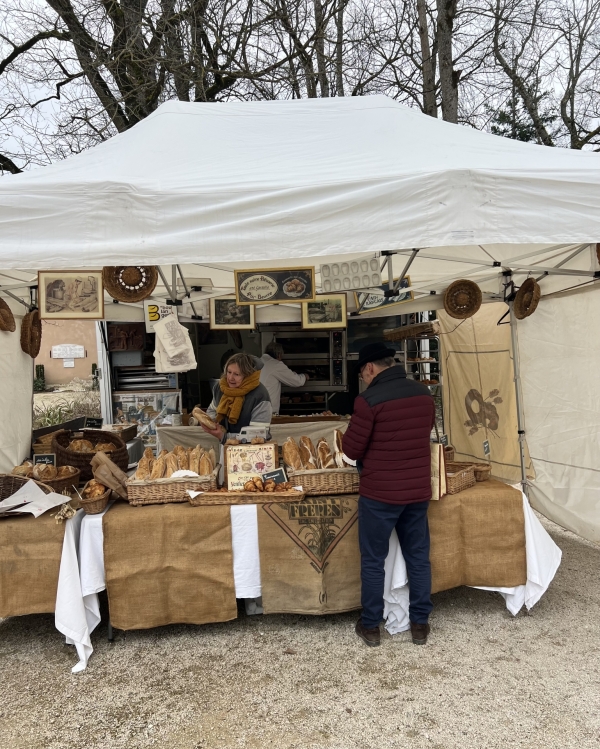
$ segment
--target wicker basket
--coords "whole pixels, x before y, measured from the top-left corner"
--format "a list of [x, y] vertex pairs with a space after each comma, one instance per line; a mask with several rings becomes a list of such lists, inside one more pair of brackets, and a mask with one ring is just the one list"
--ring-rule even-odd
[[[69, 450], [68, 446], [73, 438], [73, 432], [69, 430], [63, 430], [56, 433], [52, 441], [52, 450], [56, 455], [58, 466], [71, 465], [81, 470], [81, 480], [88, 481], [93, 477], [92, 469], [90, 464], [95, 452], [81, 452]], [[89, 440], [94, 445], [103, 442], [109, 442], [115, 445], [117, 449], [108, 454], [112, 462], [124, 471], [128, 468], [129, 461], [127, 448], [122, 439], [113, 432], [98, 430], [86, 429], [82, 431], [83, 439]]]
[[539, 285], [535, 279], [531, 278], [527, 278], [523, 283], [517, 292], [514, 301], [513, 308], [515, 316], [518, 320], [522, 320], [528, 317], [534, 313], [538, 305], [541, 295], [541, 290]]
[[193, 498], [187, 496], [191, 506], [226, 505], [264, 504], [277, 503], [289, 503], [302, 501], [305, 496], [305, 491], [290, 490], [278, 492], [205, 492]]
[[107, 431], [110, 431], [118, 436], [126, 443], [136, 438], [138, 428], [137, 424], [130, 424], [124, 425], [122, 429], [117, 429], [113, 427], [112, 429], [107, 429]]
[[206, 492], [217, 492], [217, 478], [220, 466], [218, 464], [211, 474], [206, 476], [175, 478], [166, 478], [149, 481], [130, 479], [127, 484], [127, 497], [130, 504], [138, 506], [152, 504], [183, 503], [189, 500], [188, 490]]
[[445, 446], [444, 450], [445, 460], [447, 462], [453, 462], [454, 460], [455, 455], [455, 451], [453, 446]]
[[46, 494], [52, 493], [53, 489], [46, 484], [35, 480], [10, 474], [0, 474], [0, 501], [6, 499], [14, 494], [25, 484], [30, 480], [33, 480], [44, 492]]
[[484, 463], [474, 463], [473, 466], [475, 478], [477, 482], [481, 482], [489, 480], [491, 472], [491, 465]]
[[79, 487], [81, 472], [78, 468], [76, 473], [63, 478], [51, 479], [46, 479], [45, 482], [51, 488], [53, 492], [60, 494], [65, 490], [72, 490], [74, 486], [75, 488]]
[[13, 313], [7, 303], [0, 297], [0, 331], [9, 332], [14, 332], [16, 329], [16, 324]]
[[151, 295], [157, 283], [158, 273], [156, 266], [105, 266], [103, 270], [103, 281], [104, 287], [112, 297], [122, 302], [131, 303], [142, 301]]
[[98, 497], [87, 499], [83, 497], [84, 488], [79, 498], [80, 505], [86, 514], [100, 514], [107, 507], [112, 491], [109, 487], [104, 493]]
[[443, 300], [444, 308], [448, 315], [456, 319], [465, 319], [474, 315], [479, 309], [482, 303], [482, 293], [478, 285], [473, 281], [466, 279], [462, 279], [453, 282], [445, 291]]
[[20, 339], [21, 349], [28, 354], [34, 359], [38, 356], [40, 350], [42, 337], [42, 325], [40, 315], [38, 309], [33, 309], [24, 316], [21, 327]]
[[289, 470], [289, 480], [302, 486], [304, 492], [309, 496], [320, 495], [355, 494], [359, 492], [359, 475], [356, 468], [332, 469], [324, 469], [293, 471]]
[[433, 321], [408, 325], [392, 329], [387, 329], [383, 331], [383, 336], [386, 341], [401, 341], [413, 338], [423, 338], [434, 337], [440, 334], [440, 325], [438, 320]]
[[453, 462], [446, 462], [446, 474], [447, 494], [456, 494], [475, 485], [476, 481], [474, 473], [474, 464]]

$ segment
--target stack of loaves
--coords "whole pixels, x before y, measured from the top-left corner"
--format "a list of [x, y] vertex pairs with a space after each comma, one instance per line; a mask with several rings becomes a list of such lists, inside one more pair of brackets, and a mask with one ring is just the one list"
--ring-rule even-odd
[[333, 452], [325, 438], [319, 439], [316, 449], [308, 436], [301, 436], [298, 443], [290, 436], [282, 446], [283, 461], [288, 468], [295, 471], [305, 470], [329, 469], [350, 467], [344, 459], [342, 447], [342, 432], [334, 429], [334, 447]]
[[72, 466], [64, 466], [56, 467], [50, 464], [39, 463], [34, 466], [31, 461], [27, 460], [19, 466], [13, 467], [12, 474], [35, 479], [42, 482], [51, 480], [67, 478], [77, 473], [77, 469]]
[[208, 476], [213, 472], [216, 466], [216, 455], [213, 448], [207, 451], [199, 445], [193, 448], [185, 448], [180, 445], [176, 445], [171, 453], [163, 449], [156, 460], [151, 449], [147, 447], [134, 475], [134, 480], [153, 480], [171, 477], [174, 472], [182, 470], [190, 471], [200, 476]]

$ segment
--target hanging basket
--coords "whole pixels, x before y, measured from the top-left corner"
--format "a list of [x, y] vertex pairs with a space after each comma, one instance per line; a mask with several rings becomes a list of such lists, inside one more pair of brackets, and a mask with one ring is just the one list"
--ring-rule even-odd
[[596, 246], [596, 254], [599, 265], [600, 263], [600, 243], [597, 243]]
[[456, 319], [465, 319], [474, 315], [480, 308], [482, 301], [482, 294], [478, 285], [472, 281], [463, 279], [454, 282], [447, 288], [444, 294], [444, 308], [448, 315]]
[[38, 309], [33, 309], [24, 316], [21, 327], [20, 341], [22, 350], [34, 359], [36, 358], [40, 351], [42, 335], [42, 324]]
[[516, 319], [522, 320], [533, 314], [537, 307], [541, 296], [541, 290], [539, 284], [532, 278], [527, 278], [520, 288], [515, 296], [513, 308]]
[[142, 301], [151, 295], [157, 283], [158, 273], [156, 266], [104, 266], [103, 271], [103, 279], [104, 287], [113, 298], [125, 303], [132, 303]]
[[13, 313], [7, 303], [0, 297], [0, 331], [13, 332], [16, 330], [16, 324]]

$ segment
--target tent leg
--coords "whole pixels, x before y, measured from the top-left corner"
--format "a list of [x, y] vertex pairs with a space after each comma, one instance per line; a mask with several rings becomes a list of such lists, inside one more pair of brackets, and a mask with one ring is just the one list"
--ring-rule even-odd
[[517, 332], [517, 320], [514, 315], [513, 302], [509, 301], [510, 316], [511, 341], [513, 353], [513, 365], [515, 389], [517, 414], [519, 448], [521, 472], [521, 481], [523, 492], [526, 492], [527, 482], [525, 448], [525, 436], [524, 423], [523, 404], [520, 374], [520, 367]]

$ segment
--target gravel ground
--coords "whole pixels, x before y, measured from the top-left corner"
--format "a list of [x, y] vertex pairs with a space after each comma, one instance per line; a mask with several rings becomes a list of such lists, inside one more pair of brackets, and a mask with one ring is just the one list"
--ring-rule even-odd
[[499, 595], [463, 587], [435, 595], [430, 642], [424, 647], [413, 646], [407, 633], [383, 637], [380, 649], [367, 649], [353, 633], [356, 613], [326, 617], [284, 616], [246, 617], [227, 623], [200, 627], [174, 626], [148, 631], [118, 633], [113, 644], [107, 643], [105, 624], [94, 633], [95, 652], [85, 673], [72, 675], [69, 668], [76, 662], [74, 649], [64, 646], [48, 615], [0, 620], [0, 740], [7, 749], [146, 749], [202, 749], [269, 747], [323, 749], [410, 747], [415, 749], [570, 748], [600, 747], [600, 548], [543, 520], [564, 553], [563, 562], [550, 589], [530, 615], [509, 616]]

